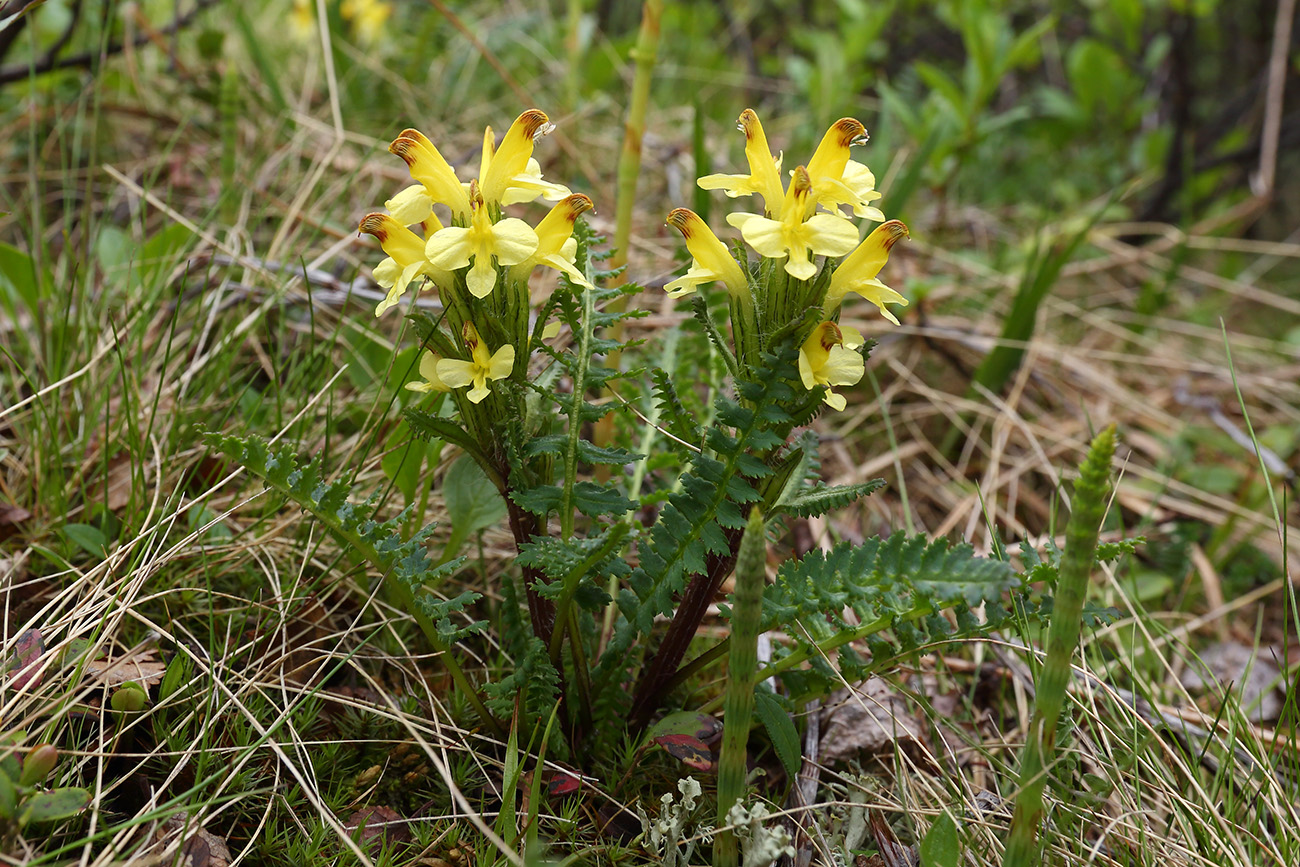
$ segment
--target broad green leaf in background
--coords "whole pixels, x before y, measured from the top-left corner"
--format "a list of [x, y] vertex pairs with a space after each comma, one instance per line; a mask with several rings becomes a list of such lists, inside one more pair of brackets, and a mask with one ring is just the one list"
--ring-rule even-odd
[[919, 848], [921, 863], [925, 867], [956, 867], [960, 862], [960, 849], [958, 831], [951, 814], [945, 811], [938, 816], [921, 842]]
[[426, 461], [431, 465], [436, 465], [444, 444], [441, 440], [423, 441], [414, 436], [406, 422], [402, 421], [394, 429], [385, 446], [385, 454], [381, 461], [381, 470], [403, 496], [406, 503], [411, 504], [416, 500], [421, 472]]
[[25, 309], [31, 313], [36, 310], [40, 294], [35, 265], [30, 255], [15, 247], [8, 244], [0, 243], [0, 303], [11, 316], [17, 318], [18, 310]]
[[91, 525], [78, 523], [68, 523], [61, 529], [67, 539], [86, 552], [95, 557], [102, 558], [106, 555], [107, 539], [101, 530]]
[[472, 534], [495, 525], [507, 515], [506, 504], [495, 487], [473, 460], [462, 455], [449, 469], [443, 481], [442, 489], [452, 530], [441, 559], [443, 563], [455, 557], [466, 541]]

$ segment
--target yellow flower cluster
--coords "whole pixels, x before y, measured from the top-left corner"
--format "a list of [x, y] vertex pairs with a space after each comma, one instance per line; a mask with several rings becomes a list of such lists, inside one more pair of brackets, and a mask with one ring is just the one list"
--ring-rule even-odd
[[[896, 220], [885, 222], [885, 216], [873, 203], [880, 198], [871, 170], [851, 158], [850, 147], [867, 142], [866, 128], [856, 119], [842, 118], [829, 127], [809, 162], [792, 169], [788, 186], [781, 181], [781, 157], [771, 154], [759, 117], [749, 108], [740, 115], [738, 129], [745, 134], [749, 174], [711, 174], [697, 180], [701, 189], [721, 189], [730, 197], [756, 195], [763, 199], [764, 213], [731, 213], [726, 221], [739, 230], [746, 244], [762, 257], [782, 261], [780, 268], [820, 304], [825, 321], [815, 327], [800, 349], [799, 364], [804, 387], [826, 386], [825, 403], [840, 410], [846, 402], [829, 387], [856, 384], [865, 371], [861, 355], [853, 350], [862, 344], [861, 334], [832, 322], [848, 292], [856, 293], [874, 304], [889, 321], [899, 323], [886, 304], [907, 304], [906, 298], [877, 279], [892, 246], [907, 235], [907, 226]], [[740, 264], [700, 217], [685, 208], [670, 212], [667, 223], [681, 231], [693, 260], [686, 274], [664, 286], [672, 298], [694, 292], [701, 283], [722, 281], [734, 299], [758, 295]], [[860, 243], [857, 226], [843, 214], [845, 208], [854, 216], [882, 223]], [[816, 281], [821, 270], [812, 257], [843, 258], [832, 268], [828, 285]]]
[[[522, 113], [509, 128], [498, 148], [490, 126], [485, 131], [477, 177], [463, 181], [430, 140], [418, 130], [406, 129], [389, 145], [389, 151], [405, 161], [414, 182], [385, 203], [388, 213], [370, 213], [360, 221], [359, 231], [375, 236], [387, 257], [372, 270], [377, 284], [389, 291], [375, 310], [377, 317], [398, 304], [409, 285], [419, 280], [445, 297], [465, 291], [476, 300], [488, 298], [502, 281], [525, 288], [534, 267], [543, 266], [565, 273], [575, 284], [590, 285], [575, 265], [577, 242], [572, 236], [576, 218], [593, 207], [590, 198], [543, 179], [539, 165], [532, 155], [535, 142], [554, 128], [545, 113], [533, 108]], [[419, 368], [426, 382], [409, 386], [418, 391], [443, 391], [474, 385], [466, 397], [476, 404], [491, 392], [486, 383], [510, 376], [517, 348], [506, 344], [491, 353], [472, 322], [464, 321], [461, 334], [471, 360], [440, 359], [427, 352]], [[535, 201], [539, 196], [556, 204], [534, 228], [516, 217], [502, 217], [502, 206]], [[445, 207], [450, 225], [444, 225], [436, 210]]]
[[[377, 44], [394, 9], [392, 3], [381, 0], [342, 0], [339, 6], [340, 17], [349, 23], [359, 44], [367, 46]], [[302, 43], [316, 39], [316, 5], [314, 0], [293, 0], [290, 16], [290, 28], [292, 36]]]

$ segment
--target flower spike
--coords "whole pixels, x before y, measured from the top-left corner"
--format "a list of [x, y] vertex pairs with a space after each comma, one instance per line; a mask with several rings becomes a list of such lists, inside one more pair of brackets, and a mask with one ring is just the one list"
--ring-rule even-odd
[[435, 374], [438, 380], [450, 389], [456, 389], [474, 385], [466, 395], [472, 403], [480, 403], [490, 392], [487, 382], [508, 378], [513, 368], [515, 357], [515, 348], [507, 343], [491, 354], [472, 323], [466, 322], [463, 327], [462, 335], [472, 360], [444, 359], [437, 360]]
[[402, 191], [385, 205], [396, 219], [407, 226], [422, 222], [430, 212], [433, 204], [444, 204], [450, 207], [454, 215], [460, 218], [468, 218], [470, 210], [470, 203], [464, 187], [451, 167], [428, 138], [416, 130], [407, 128], [389, 145], [389, 150], [407, 162], [412, 177], [419, 183]]
[[829, 314], [839, 307], [847, 293], [854, 292], [876, 305], [884, 316], [897, 326], [899, 320], [885, 307], [886, 303], [908, 304], [903, 296], [880, 281], [877, 276], [887, 262], [890, 249], [899, 241], [909, 236], [907, 226], [898, 220], [892, 220], [879, 226], [850, 254], [843, 259], [833, 273], [823, 306], [825, 313]]
[[849, 252], [857, 243], [857, 230], [851, 222], [837, 215], [820, 214], [804, 219], [810, 208], [811, 183], [806, 168], [801, 165], [794, 170], [791, 184], [783, 204], [779, 221], [751, 214], [733, 213], [726, 218], [730, 224], [740, 229], [745, 240], [755, 251], [768, 258], [788, 257], [784, 267], [789, 275], [799, 280], [810, 280], [817, 272], [817, 266], [810, 260], [810, 254], [841, 256]]
[[502, 219], [494, 224], [476, 182], [471, 182], [472, 214], [469, 227], [447, 227], [433, 234], [425, 244], [425, 253], [434, 266], [447, 270], [455, 270], [468, 266], [473, 259], [473, 266], [466, 276], [466, 284], [473, 297], [482, 298], [490, 294], [495, 286], [497, 275], [493, 262], [494, 255], [499, 264], [506, 266], [519, 264], [532, 255], [538, 246], [538, 237], [531, 227], [517, 218]]
[[757, 193], [763, 197], [765, 212], [773, 216], [784, 195], [779, 172], [781, 157], [773, 157], [757, 114], [751, 109], [746, 109], [739, 117], [737, 128], [745, 134], [746, 140], [745, 151], [750, 170], [750, 175], [713, 174], [699, 178], [697, 183], [703, 190], [722, 189], [730, 198]]
[[359, 223], [359, 232], [374, 235], [388, 257], [373, 268], [374, 279], [380, 286], [389, 290], [386, 297], [376, 307], [375, 315], [379, 316], [398, 303], [407, 286], [418, 277], [426, 276], [437, 280], [448, 276], [444, 270], [438, 268], [425, 257], [425, 241], [390, 215], [373, 213], [365, 216]]
[[861, 354], [847, 347], [846, 343], [853, 342], [861, 346], [861, 335], [852, 329], [843, 329], [851, 334], [844, 334], [834, 322], [827, 321], [817, 325], [800, 349], [798, 363], [801, 380], [809, 391], [820, 385], [825, 386], [824, 402], [837, 411], [845, 409], [846, 403], [845, 397], [832, 391], [832, 386], [852, 385], [860, 381], [866, 369]]
[[728, 250], [699, 216], [689, 209], [679, 208], [669, 213], [666, 222], [680, 231], [693, 258], [692, 263], [686, 274], [666, 284], [664, 288], [670, 297], [675, 298], [694, 292], [699, 284], [721, 280], [733, 296], [748, 297], [749, 288], [744, 272]]

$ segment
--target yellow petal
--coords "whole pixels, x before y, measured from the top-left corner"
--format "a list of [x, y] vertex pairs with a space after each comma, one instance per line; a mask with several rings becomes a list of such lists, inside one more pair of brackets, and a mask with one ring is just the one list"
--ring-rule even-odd
[[865, 340], [862, 334], [858, 329], [849, 326], [839, 325], [844, 348], [854, 350], [864, 345]]
[[407, 389], [426, 393], [435, 391], [440, 392], [450, 391], [451, 387], [438, 376], [437, 369], [438, 363], [441, 359], [434, 352], [425, 351], [421, 357], [419, 372], [424, 381], [420, 382], [413, 381], [405, 384]]
[[477, 298], [484, 298], [494, 290], [497, 275], [496, 269], [492, 266], [490, 256], [476, 254], [474, 258], [474, 264], [466, 276], [466, 285], [472, 295]]
[[695, 292], [698, 285], [718, 280], [721, 276], [710, 270], [693, 264], [684, 275], [665, 284], [664, 288], [670, 298], [678, 298]]
[[823, 398], [824, 402], [833, 409], [837, 411], [843, 411], [846, 406], [846, 398], [842, 395], [836, 393], [828, 388]]
[[480, 187], [485, 201], [500, 203], [504, 194], [516, 176], [526, 172], [536, 139], [554, 129], [545, 113], [535, 109], [530, 109], [520, 114], [504, 137], [500, 146], [491, 157], [489, 165], [480, 172]]
[[431, 216], [433, 201], [422, 184], [415, 184], [407, 187], [392, 198], [385, 202], [385, 206], [395, 220], [404, 226], [410, 226], [423, 222]]
[[788, 274], [798, 280], [809, 280], [817, 274], [817, 267], [808, 257], [808, 248], [800, 243], [790, 246], [784, 269]]
[[487, 126], [484, 133], [481, 151], [479, 174], [480, 179], [486, 177], [496, 150], [495, 137], [491, 126]]
[[864, 362], [860, 354], [843, 346], [834, 346], [830, 351], [827, 361], [823, 368], [822, 375], [828, 384], [835, 386], [852, 385], [860, 381], [864, 374], [865, 368]]
[[750, 195], [757, 192], [750, 175], [728, 174], [718, 173], [700, 177], [697, 181], [699, 187], [706, 190], [723, 190], [727, 196], [734, 198], [744, 195]]
[[698, 215], [688, 209], [678, 208], [669, 213], [667, 223], [682, 232], [688, 250], [700, 268], [715, 275], [712, 279], [720, 279], [734, 296], [748, 293], [748, 284], [743, 271], [727, 249]]
[[779, 173], [779, 159], [773, 157], [757, 114], [751, 109], [747, 109], [740, 115], [738, 126], [746, 137], [745, 150], [754, 189], [763, 197], [765, 210], [769, 213], [774, 213], [783, 196], [783, 187]]
[[425, 254], [435, 267], [450, 271], [468, 266], [472, 248], [469, 228], [455, 226], [442, 229], [430, 237], [425, 244]]
[[429, 139], [417, 130], [407, 128], [389, 145], [389, 150], [407, 162], [412, 177], [421, 183], [434, 202], [448, 205], [455, 214], [463, 217], [469, 214], [469, 200], [453, 168], [446, 161]]
[[887, 262], [890, 249], [900, 240], [909, 236], [907, 228], [901, 221], [893, 220], [879, 226], [851, 253], [840, 262], [833, 274], [824, 305], [826, 312], [834, 311], [849, 291], [858, 292], [884, 310], [883, 303], [906, 303], [900, 295], [877, 281], [876, 276]]
[[882, 212], [868, 203], [881, 199], [881, 193], [875, 190], [875, 175], [864, 165], [851, 159], [846, 166], [842, 178], [843, 185], [849, 192], [852, 197], [844, 201], [853, 208], [854, 215], [861, 218], [867, 218], [877, 222], [884, 222], [885, 218]]
[[501, 204], [506, 205], [534, 201], [539, 195], [547, 201], [558, 201], [570, 195], [570, 190], [561, 184], [544, 181], [538, 162], [534, 159], [528, 159], [526, 170], [512, 177], [501, 198]]
[[744, 225], [752, 219], [764, 219], [760, 215], [742, 212], [734, 212], [727, 215], [725, 219], [728, 224], [739, 230], [743, 230]]
[[539, 258], [538, 264], [553, 268], [566, 274], [573, 283], [591, 289], [595, 288], [574, 265], [572, 259], [567, 259], [560, 255], [552, 255]]
[[798, 366], [801, 379], [805, 388], [811, 391], [817, 384], [806, 348], [801, 348], [799, 353]]
[[787, 250], [783, 223], [779, 221], [751, 215], [751, 219], [745, 220], [741, 226], [742, 235], [745, 241], [757, 252], [766, 257], [779, 258], [786, 255]]
[[498, 380], [506, 378], [511, 374], [515, 360], [515, 348], [511, 345], [507, 344], [502, 346], [491, 356], [487, 369], [487, 377], [492, 380]]
[[409, 284], [422, 270], [422, 263], [413, 263], [403, 269], [394, 281], [385, 298], [376, 305], [375, 316], [380, 316], [389, 309], [399, 303], [402, 295]]
[[850, 146], [866, 143], [868, 137], [865, 129], [861, 123], [855, 119], [845, 117], [835, 122], [827, 131], [807, 166], [808, 174], [814, 186], [823, 178], [829, 178], [837, 182], [841, 181], [847, 164], [850, 158]]
[[522, 220], [515, 218], [506, 218], [493, 225], [491, 230], [492, 242], [492, 252], [502, 265], [515, 265], [528, 259], [538, 248], [539, 240], [535, 231]]
[[561, 323], [557, 320], [547, 323], [543, 328], [541, 335], [541, 339], [548, 340], [555, 338], [559, 333], [561, 329]]
[[413, 263], [425, 261], [425, 242], [417, 235], [390, 215], [373, 213], [363, 217], [358, 226], [359, 232], [373, 235], [379, 242], [385, 253], [391, 257], [404, 268]]
[[476, 404], [480, 402], [490, 394], [490, 390], [487, 386], [485, 378], [480, 373], [474, 380], [474, 386], [466, 395], [471, 402]]
[[829, 214], [817, 214], [807, 220], [804, 224], [809, 247], [815, 254], [836, 257], [846, 255], [858, 245], [858, 230], [852, 222], [842, 217]]
[[403, 268], [393, 258], [388, 257], [375, 266], [372, 271], [375, 282], [381, 287], [387, 289], [393, 287], [401, 275]]
[[471, 362], [455, 359], [444, 359], [437, 360], [435, 371], [438, 379], [451, 389], [462, 388], [472, 383], [475, 366]]
[[560, 253], [564, 245], [571, 237], [575, 221], [581, 214], [595, 208], [590, 198], [581, 194], [574, 194], [566, 197], [554, 206], [536, 227], [537, 251], [538, 255], [548, 255]]

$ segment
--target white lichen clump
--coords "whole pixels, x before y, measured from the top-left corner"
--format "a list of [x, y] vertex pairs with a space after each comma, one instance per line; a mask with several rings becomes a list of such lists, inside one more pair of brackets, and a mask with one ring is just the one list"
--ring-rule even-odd
[[661, 799], [662, 807], [658, 817], [653, 820], [637, 805], [647, 847], [658, 856], [665, 867], [686, 867], [698, 842], [710, 839], [713, 827], [705, 825], [697, 826], [695, 835], [688, 832], [688, 827], [702, 791], [701, 785], [690, 776], [678, 781], [678, 789], [681, 795], [680, 801], [676, 801], [672, 793], [665, 794]]
[[764, 821], [771, 815], [765, 803], [759, 802], [747, 811], [739, 802], [735, 804], [728, 813], [728, 824], [735, 826], [735, 832], [741, 843], [742, 863], [748, 867], [763, 867], [770, 864], [782, 855], [795, 855], [791, 835], [785, 828], [778, 825], [767, 826]]

